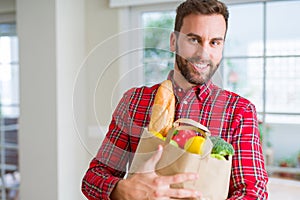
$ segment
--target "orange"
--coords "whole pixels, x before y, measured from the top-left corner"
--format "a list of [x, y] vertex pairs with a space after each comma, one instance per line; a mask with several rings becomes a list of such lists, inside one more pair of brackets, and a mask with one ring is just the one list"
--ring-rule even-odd
[[205, 142], [205, 138], [204, 138], [201, 136], [195, 136], [191, 137], [186, 143], [185, 142], [184, 149], [187, 151], [191, 153], [199, 154], [200, 155], [202, 154], [202, 150], [204, 142]]

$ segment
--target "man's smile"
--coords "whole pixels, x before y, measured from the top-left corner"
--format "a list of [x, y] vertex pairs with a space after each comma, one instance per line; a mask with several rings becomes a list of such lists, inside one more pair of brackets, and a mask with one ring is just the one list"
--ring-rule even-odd
[[204, 71], [210, 67], [209, 63], [190, 63], [194, 68], [196, 71], [200, 72]]

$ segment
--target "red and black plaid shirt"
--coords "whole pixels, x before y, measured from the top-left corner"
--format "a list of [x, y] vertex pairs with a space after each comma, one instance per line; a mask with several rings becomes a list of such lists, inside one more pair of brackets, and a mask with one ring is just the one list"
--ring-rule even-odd
[[[175, 120], [179, 118], [189, 118], [199, 122], [208, 128], [213, 135], [218, 135], [233, 145], [235, 152], [232, 162], [232, 169], [228, 199], [267, 199], [266, 185], [268, 181], [268, 177], [265, 168], [258, 128], [257, 118], [255, 106], [245, 99], [234, 93], [222, 90], [210, 82], [210, 83], [195, 87], [185, 92], [173, 82], [176, 99], [176, 103]], [[96, 157], [91, 161], [90, 166], [82, 182], [82, 191], [87, 198], [91, 200], [104, 200], [109, 199], [110, 194], [118, 181], [124, 177], [136, 150], [143, 128], [147, 127], [150, 119], [151, 109], [159, 84], [149, 87], [134, 88], [126, 92], [114, 112], [108, 132]], [[172, 81], [172, 72], [169, 77]]]

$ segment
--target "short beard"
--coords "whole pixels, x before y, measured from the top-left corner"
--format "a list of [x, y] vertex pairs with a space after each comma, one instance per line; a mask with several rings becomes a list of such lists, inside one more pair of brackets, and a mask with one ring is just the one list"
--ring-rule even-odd
[[[189, 62], [191, 63], [200, 62], [200, 59], [196, 58], [190, 58], [186, 59], [180, 56], [176, 53], [176, 63], [180, 72], [187, 81], [192, 84], [197, 85], [201, 85], [207, 83], [212, 77], [218, 68], [220, 63], [219, 63], [216, 65], [215, 66], [211, 60], [206, 60], [205, 62], [209, 64], [209, 69], [208, 74], [204, 75], [199, 73], [199, 72], [189, 68], [188, 64]], [[193, 77], [192, 75], [193, 73], [197, 75], [198, 78]]]

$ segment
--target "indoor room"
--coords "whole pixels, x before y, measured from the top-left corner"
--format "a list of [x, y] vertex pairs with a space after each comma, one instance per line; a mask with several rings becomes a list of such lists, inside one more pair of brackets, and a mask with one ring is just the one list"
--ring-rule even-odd
[[[170, 36], [174, 29], [176, 8], [182, 1], [178, 0], [8, 0], [0, 0], [0, 170], [0, 200], [81, 200], [86, 199], [81, 191], [81, 183], [91, 161], [97, 154], [99, 148], [109, 128], [113, 113], [124, 93], [131, 88], [145, 85], [150, 87], [167, 79], [169, 73], [174, 67], [175, 57], [170, 48]], [[229, 16], [222, 61], [212, 80], [220, 88], [231, 91], [246, 98], [255, 105], [265, 166], [269, 178], [268, 189], [270, 200], [284, 199], [291, 200], [300, 199], [300, 65], [300, 29], [298, 24], [300, 5], [300, 0], [223, 0], [229, 8]]]

